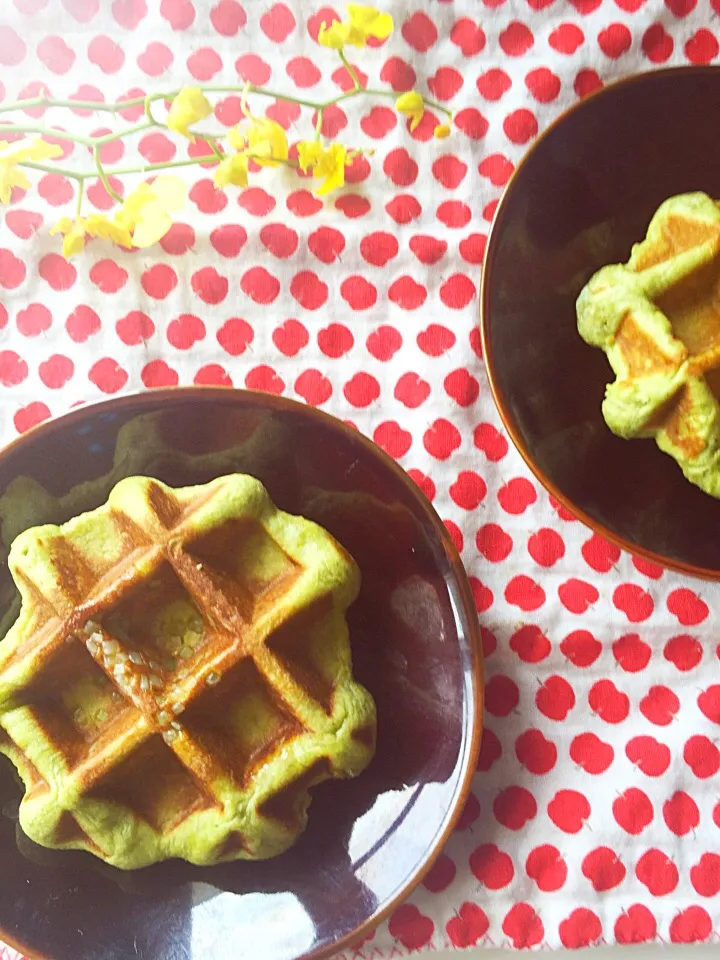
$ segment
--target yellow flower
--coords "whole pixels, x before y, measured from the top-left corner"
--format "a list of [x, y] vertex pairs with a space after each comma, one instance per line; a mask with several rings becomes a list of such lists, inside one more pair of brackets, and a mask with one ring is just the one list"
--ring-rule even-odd
[[132, 239], [128, 228], [115, 220], [111, 220], [103, 214], [92, 214], [85, 218], [79, 218], [72, 220], [66, 217], [61, 219], [50, 231], [51, 234], [59, 233], [63, 235], [63, 254], [68, 259], [84, 250], [86, 236], [97, 237], [110, 240], [118, 245], [128, 248], [132, 247]]
[[[278, 162], [287, 160], [289, 149], [285, 131], [281, 125], [275, 121], [264, 117], [258, 118], [250, 116], [250, 123], [245, 132], [247, 140], [247, 150], [260, 166], [278, 166]], [[243, 135], [236, 130], [236, 142]], [[228, 139], [231, 144], [235, 145], [229, 134]]]
[[224, 159], [217, 168], [214, 175], [214, 183], [217, 189], [222, 189], [229, 184], [240, 187], [246, 187], [248, 183], [248, 171], [249, 159], [246, 153], [239, 153], [229, 156]]
[[364, 47], [369, 37], [384, 40], [392, 33], [394, 26], [392, 15], [385, 13], [381, 13], [376, 7], [357, 4], [349, 4], [347, 8], [349, 19], [345, 21], [335, 21], [328, 26], [323, 22], [318, 35], [318, 43], [339, 51], [347, 44], [359, 47]]
[[319, 186], [316, 192], [321, 195], [325, 195], [345, 184], [345, 167], [349, 158], [345, 146], [334, 142], [327, 148], [317, 142], [307, 141], [298, 143], [298, 157], [301, 168], [305, 172], [312, 167], [313, 178], [324, 178], [324, 182]]
[[193, 139], [192, 133], [188, 132], [190, 125], [204, 119], [214, 112], [211, 104], [199, 88], [193, 87], [184, 87], [172, 102], [167, 119], [167, 127], [184, 136]]
[[405, 93], [398, 97], [395, 104], [396, 109], [410, 118], [410, 132], [414, 131], [421, 121], [424, 114], [425, 108], [422, 96], [418, 92], [413, 90]]
[[440, 124], [435, 127], [433, 133], [434, 137], [438, 139], [444, 139], [448, 137], [451, 133], [451, 127], [447, 124]]
[[[215, 188], [222, 189], [230, 184], [240, 187], [246, 187], [248, 183], [249, 153], [249, 146], [248, 141], [239, 127], [234, 127], [228, 133], [228, 142], [238, 153], [227, 155], [217, 168], [214, 177]], [[255, 125], [260, 122], [250, 117]], [[285, 140], [285, 152], [287, 152], [287, 145]], [[282, 145], [278, 149], [283, 152]]]
[[63, 151], [59, 145], [50, 144], [40, 139], [32, 140], [25, 139], [12, 143], [5, 141], [0, 141], [0, 203], [6, 204], [10, 202], [12, 190], [15, 186], [27, 189], [30, 184], [22, 170], [18, 169], [18, 164], [29, 161], [40, 162], [44, 160], [60, 156]]
[[127, 229], [132, 235], [132, 245], [141, 248], [148, 247], [159, 241], [168, 231], [172, 225], [170, 213], [180, 209], [185, 205], [187, 194], [185, 183], [179, 177], [169, 176], [160, 176], [150, 185], [142, 182], [124, 201], [122, 207], [115, 217], [116, 222]]

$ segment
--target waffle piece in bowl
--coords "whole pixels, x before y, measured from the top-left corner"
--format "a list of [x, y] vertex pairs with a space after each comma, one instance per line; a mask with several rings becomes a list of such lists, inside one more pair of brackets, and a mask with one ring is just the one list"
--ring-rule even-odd
[[676, 196], [664, 202], [651, 220], [645, 240], [633, 247], [628, 264], [607, 266], [593, 275], [577, 301], [578, 328], [585, 341], [604, 350], [618, 379], [607, 387], [602, 411], [610, 430], [623, 438], [654, 437], [660, 449], [673, 456], [688, 479], [709, 494], [720, 498], [720, 253], [720, 208], [711, 198], [701, 192]]
[[115, 485], [106, 504], [63, 524], [30, 528], [14, 539], [8, 562], [22, 598], [21, 613], [0, 646], [0, 748], [16, 765], [26, 788], [19, 812], [21, 829], [35, 842], [50, 848], [86, 850], [120, 869], [135, 869], [175, 856], [203, 866], [227, 860], [269, 858], [289, 848], [305, 827], [312, 786], [328, 778], [357, 776], [374, 755], [376, 718], [373, 697], [353, 679], [345, 612], [359, 591], [359, 568], [323, 527], [276, 509], [259, 480], [235, 473], [201, 486], [173, 489], [151, 478], [131, 477]]

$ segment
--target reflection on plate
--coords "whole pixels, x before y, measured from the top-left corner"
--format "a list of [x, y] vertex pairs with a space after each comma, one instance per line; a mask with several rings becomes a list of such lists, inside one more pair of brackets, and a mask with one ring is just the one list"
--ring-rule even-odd
[[[247, 472], [259, 477], [280, 509], [307, 516], [325, 526], [355, 557], [363, 574], [362, 594], [348, 612], [355, 676], [372, 692], [378, 707], [378, 756], [357, 780], [324, 784], [314, 789], [308, 828], [293, 849], [272, 861], [201, 868], [174, 861], [131, 873], [115, 870], [84, 854], [50, 852], [31, 843], [16, 826], [16, 809], [21, 793], [8, 763], [0, 764], [0, 934], [30, 954], [60, 960], [123, 960], [136, 955], [168, 960], [211, 957], [215, 960], [255, 960], [260, 943], [264, 960], [286, 960], [327, 955], [368, 930], [413, 886], [438, 851], [466, 797], [479, 737], [481, 674], [477, 622], [469, 587], [444, 527], [413, 483], [372, 444], [331, 418], [289, 401], [227, 389], [153, 392], [82, 409], [33, 431], [0, 456], [0, 534], [5, 547], [22, 528], [43, 522], [59, 522], [102, 503], [111, 487], [125, 476], [147, 474], [174, 486], [202, 483], [229, 472]], [[13, 584], [4, 565], [0, 569], [0, 615], [12, 622]]]

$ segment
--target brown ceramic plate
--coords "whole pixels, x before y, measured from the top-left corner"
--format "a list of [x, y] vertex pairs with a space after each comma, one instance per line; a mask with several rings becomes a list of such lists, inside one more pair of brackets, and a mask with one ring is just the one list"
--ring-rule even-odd
[[[414, 887], [437, 855], [463, 805], [469, 789], [481, 728], [481, 659], [476, 612], [462, 566], [441, 521], [408, 476], [372, 443], [331, 417], [288, 400], [241, 391], [192, 389], [146, 393], [83, 408], [31, 431], [0, 454], [0, 499], [13, 478], [29, 476], [63, 501], [14, 523], [23, 526], [97, 506], [122, 474], [147, 473], [173, 485], [201, 483], [231, 471], [250, 472], [263, 481], [279, 507], [310, 517], [325, 525], [356, 557], [363, 574], [362, 593], [348, 613], [356, 677], [370, 689], [379, 708], [378, 753], [358, 780], [328, 783], [315, 789], [308, 829], [291, 851], [266, 863], [238, 862], [204, 870], [176, 861], [128, 874], [108, 868], [87, 854], [50, 852], [30, 844], [17, 828], [15, 814], [20, 793], [10, 765], [0, 757], [0, 936], [30, 956], [67, 960], [201, 960], [286, 960], [325, 956], [366, 934]], [[0, 568], [0, 599], [4, 613], [13, 595], [5, 563]]]
[[583, 343], [576, 329], [575, 301], [586, 280], [603, 265], [627, 260], [633, 243], [643, 238], [651, 216], [663, 200], [682, 191], [704, 191], [720, 199], [717, 119], [720, 109], [720, 68], [674, 68], [640, 75], [615, 84], [578, 103], [540, 137], [515, 171], [498, 208], [487, 249], [482, 288], [482, 330], [486, 365], [496, 403], [514, 443], [545, 488], [586, 523], [623, 548], [684, 572], [712, 578], [720, 577], [720, 503], [687, 482], [673, 459], [660, 451], [652, 440], [623, 441], [609, 432], [600, 412], [606, 384], [614, 378], [603, 352]]

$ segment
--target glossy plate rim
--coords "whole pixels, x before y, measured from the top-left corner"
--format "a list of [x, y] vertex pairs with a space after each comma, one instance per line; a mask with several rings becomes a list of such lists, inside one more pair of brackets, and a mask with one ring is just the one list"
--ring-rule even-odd
[[555, 500], [589, 528], [625, 552], [645, 559], [666, 569], [705, 580], [720, 581], [720, 569], [707, 568], [671, 557], [634, 542], [606, 526], [594, 518], [561, 491], [536, 462], [523, 439], [498, 381], [494, 360], [489, 316], [493, 275], [493, 262], [504, 226], [503, 222], [509, 198], [515, 191], [538, 147], [572, 116], [598, 99], [619, 96], [623, 90], [632, 85], [654, 83], [656, 79], [679, 73], [701, 76], [716, 75], [720, 84], [720, 66], [680, 66], [649, 70], [615, 80], [585, 97], [565, 110], [540, 134], [523, 156], [508, 180], [499, 202], [489, 231], [482, 271], [479, 305], [481, 343], [484, 363], [492, 397], [503, 424], [515, 448], [536, 479]]
[[[483, 727], [484, 682], [481, 627], [467, 573], [453, 541], [440, 517], [430, 502], [402, 467], [368, 437], [329, 413], [288, 398], [258, 391], [227, 387], [186, 386], [135, 391], [89, 403], [42, 422], [0, 448], [0, 462], [20, 448], [41, 442], [45, 435], [79, 421], [100, 407], [118, 410], [153, 401], [159, 407], [169, 402], [197, 398], [207, 402], [234, 394], [239, 404], [248, 403], [261, 404], [272, 410], [290, 412], [306, 417], [357, 442], [408, 490], [435, 532], [448, 560], [462, 603], [460, 614], [467, 622], [467, 643], [471, 666], [471, 688], [475, 710], [469, 709], [470, 726], [460, 747], [461, 770], [458, 787], [442, 828], [421, 865], [396, 894], [360, 925], [334, 942], [299, 955], [295, 960], [325, 960], [369, 935], [401, 905], [420, 884], [439, 856], [452, 833], [470, 793]], [[55, 960], [51, 956], [38, 953], [0, 927], [0, 940], [30, 960]]]

